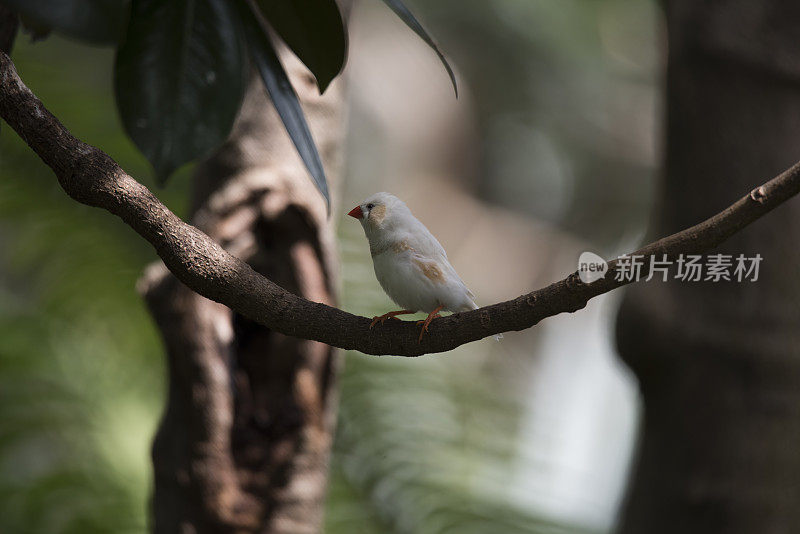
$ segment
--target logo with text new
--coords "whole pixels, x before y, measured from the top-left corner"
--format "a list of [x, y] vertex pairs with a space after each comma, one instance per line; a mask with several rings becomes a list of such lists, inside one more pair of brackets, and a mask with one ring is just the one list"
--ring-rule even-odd
[[596, 254], [587, 251], [582, 253], [579, 258], [578, 265], [578, 274], [582, 282], [588, 284], [600, 279], [604, 278], [608, 271], [608, 264], [604, 259]]

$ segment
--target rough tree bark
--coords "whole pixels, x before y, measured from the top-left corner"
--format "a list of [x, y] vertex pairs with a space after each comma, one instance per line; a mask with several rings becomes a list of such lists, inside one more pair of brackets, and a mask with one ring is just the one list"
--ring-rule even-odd
[[[800, 325], [800, 252], [800, 208], [792, 202], [718, 247], [720, 253], [764, 256], [758, 283], [677, 283], [636, 285], [629, 290], [619, 315], [618, 332], [619, 352], [639, 378], [645, 406], [644, 427], [638, 462], [620, 530], [625, 533], [762, 533], [795, 532], [800, 522]], [[722, 1], [672, 0], [665, 2], [669, 35], [666, 164], [660, 208], [652, 231], [657, 234], [671, 232], [723, 205], [753, 184], [754, 175], [779, 170], [800, 155], [800, 42], [797, 37], [800, 3], [782, 0], [732, 0]]]
[[[318, 342], [288, 337], [238, 315], [222, 304], [206, 299], [182, 284], [160, 263], [150, 268], [140, 284], [166, 345], [169, 371], [168, 404], [152, 448], [156, 484], [151, 508], [154, 532], [228, 532], [313, 533], [321, 531], [329, 456], [335, 422], [337, 350]], [[230, 252], [282, 287], [309, 300], [334, 305], [335, 275], [333, 231], [321, 196], [315, 190], [259, 80], [253, 80], [231, 139], [211, 157], [196, 167], [192, 222]], [[296, 59], [284, 53], [282, 57], [299, 95], [322, 156], [333, 191], [337, 187], [343, 143], [341, 87], [336, 81], [321, 98], [313, 79]]]

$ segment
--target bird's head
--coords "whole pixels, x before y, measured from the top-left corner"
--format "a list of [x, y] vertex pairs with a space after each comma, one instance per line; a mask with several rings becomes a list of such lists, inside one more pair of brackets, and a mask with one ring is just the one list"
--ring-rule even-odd
[[398, 198], [388, 193], [382, 192], [371, 196], [362, 203], [351, 210], [347, 215], [359, 219], [369, 239], [376, 234], [393, 230], [401, 225], [405, 215], [411, 215], [407, 206]]

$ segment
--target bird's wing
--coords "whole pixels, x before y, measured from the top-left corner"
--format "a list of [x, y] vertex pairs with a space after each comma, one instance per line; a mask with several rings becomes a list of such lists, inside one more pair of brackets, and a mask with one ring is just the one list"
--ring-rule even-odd
[[[411, 245], [411, 254], [412, 260], [418, 270], [434, 282], [439, 281], [455, 287], [459, 287], [468, 295], [470, 299], [474, 299], [474, 295], [465, 284], [449, 261], [444, 249], [435, 237], [427, 231], [416, 235], [416, 242]], [[442, 275], [437, 278], [438, 274]]]
[[443, 259], [447, 262], [447, 255], [443, 247], [431, 232], [418, 220], [414, 219], [414, 223], [409, 232], [409, 242], [416, 253], [423, 257], [437, 261]]
[[435, 283], [437, 282], [434, 275], [441, 272], [441, 281], [457, 291], [462, 291], [470, 300], [469, 310], [478, 307], [474, 303], [474, 295], [465, 284], [449, 261], [445, 249], [431, 232], [418, 220], [414, 218], [411, 222], [407, 239], [411, 248], [412, 260], [420, 274], [426, 277]]

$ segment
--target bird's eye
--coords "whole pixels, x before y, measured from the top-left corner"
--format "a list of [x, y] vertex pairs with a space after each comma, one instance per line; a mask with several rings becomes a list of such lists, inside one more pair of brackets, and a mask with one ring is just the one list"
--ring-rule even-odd
[[369, 210], [373, 209], [375, 205], [373, 203], [369, 203], [367, 206], [368, 211]]

